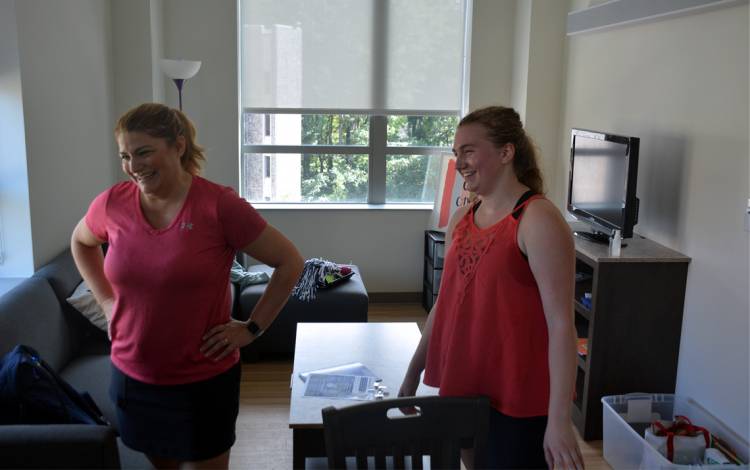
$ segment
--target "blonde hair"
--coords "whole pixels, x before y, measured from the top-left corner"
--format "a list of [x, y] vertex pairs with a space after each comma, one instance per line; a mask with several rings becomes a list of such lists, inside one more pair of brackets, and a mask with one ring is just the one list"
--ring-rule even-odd
[[166, 139], [169, 145], [173, 145], [179, 136], [183, 136], [185, 140], [185, 150], [180, 159], [183, 169], [195, 176], [200, 174], [205, 157], [204, 150], [195, 140], [196, 132], [194, 125], [182, 111], [157, 103], [144, 103], [128, 111], [119, 118], [114, 130], [116, 136], [120, 135], [125, 132], [142, 132], [152, 137]]
[[542, 175], [538, 165], [536, 150], [532, 141], [523, 128], [519, 115], [513, 108], [498, 106], [491, 106], [474, 111], [463, 118], [459, 123], [458, 127], [475, 123], [481, 125], [486, 129], [489, 140], [496, 146], [500, 147], [507, 143], [513, 143], [515, 150], [513, 165], [514, 173], [519, 181], [538, 194], [544, 194], [544, 185]]

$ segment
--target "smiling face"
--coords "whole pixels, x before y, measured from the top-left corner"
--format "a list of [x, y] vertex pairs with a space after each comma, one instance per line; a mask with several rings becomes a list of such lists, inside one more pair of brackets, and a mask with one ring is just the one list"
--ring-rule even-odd
[[512, 171], [513, 145], [506, 144], [499, 148], [488, 138], [485, 128], [480, 124], [473, 123], [460, 126], [457, 130], [454, 141], [453, 152], [457, 157], [456, 170], [463, 176], [466, 189], [479, 195], [486, 195], [491, 193], [505, 171]]
[[166, 139], [152, 137], [145, 133], [139, 132], [124, 132], [117, 135], [117, 141], [123, 170], [128, 176], [139, 188], [142, 193], [148, 195], [161, 195], [168, 191], [178, 182], [181, 172], [185, 170], [181, 167], [180, 156], [185, 152], [185, 142], [183, 137], [178, 137], [174, 144], [170, 145]]

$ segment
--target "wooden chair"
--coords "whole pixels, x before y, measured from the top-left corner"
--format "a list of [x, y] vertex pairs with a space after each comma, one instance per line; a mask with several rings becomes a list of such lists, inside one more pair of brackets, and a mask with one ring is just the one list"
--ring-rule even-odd
[[[412, 469], [422, 469], [422, 456], [429, 456], [430, 469], [460, 468], [460, 448], [474, 448], [474, 468], [485, 467], [489, 412], [489, 399], [485, 397], [452, 397], [422, 396], [374, 401], [342, 408], [328, 407], [322, 410], [325, 441], [329, 469], [346, 468], [347, 457], [356, 456], [356, 469], [377, 468], [407, 468], [407, 461]], [[417, 413], [404, 415], [398, 409], [414, 409]]]

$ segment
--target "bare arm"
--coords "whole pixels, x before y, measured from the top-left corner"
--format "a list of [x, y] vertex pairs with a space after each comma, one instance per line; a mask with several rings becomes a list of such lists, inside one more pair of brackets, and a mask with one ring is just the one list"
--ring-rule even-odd
[[236, 349], [245, 346], [255, 339], [247, 329], [247, 324], [252, 319], [263, 331], [273, 322], [285, 304], [304, 267], [304, 261], [297, 249], [285, 236], [271, 225], [267, 225], [258, 238], [242, 249], [243, 252], [275, 269], [263, 294], [254, 307], [247, 322], [233, 320], [228, 323], [213, 327], [206, 333], [201, 350], [205, 355], [218, 361]]
[[98, 239], [90, 230], [82, 218], [75, 228], [71, 237], [71, 250], [76, 266], [98, 302], [102, 307], [108, 321], [111, 321], [112, 305], [114, 301], [114, 292], [104, 273], [104, 259], [101, 247], [104, 241]]
[[576, 336], [573, 307], [575, 263], [575, 249], [570, 229], [555, 206], [550, 201], [540, 200], [529, 204], [519, 229], [519, 244], [526, 249], [531, 269], [538, 285], [548, 329], [549, 347], [550, 395], [547, 431], [545, 435], [545, 454], [551, 467], [562, 466], [566, 468], [583, 468], [583, 463], [572, 426], [571, 410], [576, 372]]
[[[437, 300], [433, 306], [427, 318], [421, 338], [408, 367], [405, 377], [399, 392], [399, 396], [413, 396], [416, 392], [421, 374], [425, 368], [427, 351], [432, 329], [434, 314], [436, 307], [440, 301], [439, 293]], [[450, 220], [446, 231], [445, 248], [445, 253], [447, 253], [451, 243], [453, 231], [458, 222], [466, 213], [469, 209], [469, 206], [464, 206], [456, 210]]]
[[304, 260], [294, 245], [280, 232], [268, 224], [257, 240], [243, 248], [243, 252], [275, 269], [264, 292], [249, 317], [263, 329], [267, 328], [273, 321], [286, 303], [291, 292], [297, 282], [304, 267]]

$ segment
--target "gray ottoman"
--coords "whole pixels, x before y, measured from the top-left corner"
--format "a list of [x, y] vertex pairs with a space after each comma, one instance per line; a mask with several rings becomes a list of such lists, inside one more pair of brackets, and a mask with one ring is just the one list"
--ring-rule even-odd
[[[296, 336], [296, 326], [298, 322], [368, 322], [368, 296], [357, 265], [349, 265], [355, 274], [345, 282], [328, 289], [318, 289], [316, 299], [308, 302], [303, 302], [291, 296], [287, 303], [273, 323], [260, 338], [241, 350], [243, 359], [248, 361], [257, 359], [260, 354], [293, 355]], [[265, 290], [267, 284], [247, 286], [240, 292], [238, 305], [234, 314], [236, 318], [243, 321], [247, 320], [255, 305]], [[273, 269], [266, 265], [253, 265], [246, 269], [251, 272], [262, 272], [272, 273]]]

